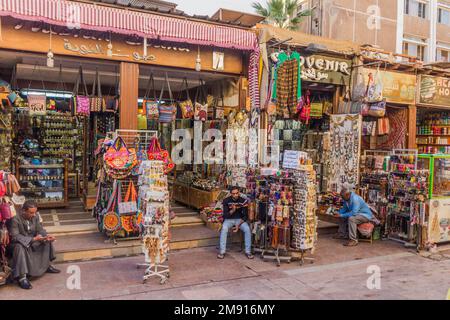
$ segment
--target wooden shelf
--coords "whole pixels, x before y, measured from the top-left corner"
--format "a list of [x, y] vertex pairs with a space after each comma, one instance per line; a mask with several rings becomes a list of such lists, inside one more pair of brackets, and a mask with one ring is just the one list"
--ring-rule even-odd
[[430, 146], [445, 146], [443, 147], [447, 146], [450, 146], [450, 144], [441, 144], [425, 143], [417, 143], [417, 145]]
[[425, 134], [416, 134], [417, 137], [450, 137], [450, 134], [427, 134], [429, 135]]
[[54, 164], [52, 165], [20, 165], [20, 169], [52, 169], [63, 168], [65, 167], [64, 164]]

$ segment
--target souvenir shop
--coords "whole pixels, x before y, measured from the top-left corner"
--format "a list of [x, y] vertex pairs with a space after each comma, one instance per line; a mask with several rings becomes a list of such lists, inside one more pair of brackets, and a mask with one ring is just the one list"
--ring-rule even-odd
[[[177, 129], [187, 129], [192, 135], [191, 150], [195, 150], [194, 133], [202, 136], [210, 127], [223, 132], [223, 144], [226, 138], [225, 131], [231, 122], [241, 126], [250, 123], [250, 111], [256, 109], [258, 92], [254, 85], [257, 67], [256, 35], [244, 28], [192, 20], [172, 18], [152, 13], [137, 13], [115, 8], [79, 3], [81, 10], [126, 16], [134, 21], [144, 16], [165, 23], [169, 21], [179, 25], [185, 34], [182, 42], [175, 30], [166, 30], [167, 35], [162, 38], [156, 29], [150, 34], [139, 27], [125, 32], [115, 25], [107, 32], [87, 15], [81, 17], [81, 28], [69, 29], [50, 11], [40, 8], [19, 17], [14, 6], [5, 5], [5, 15], [2, 20], [2, 79], [10, 82], [7, 102], [11, 115], [10, 121], [4, 121], [11, 130], [2, 132], [1, 139], [10, 142], [11, 149], [3, 148], [4, 159], [16, 173], [27, 198], [35, 198], [42, 207], [67, 206], [69, 197], [83, 196], [86, 208], [92, 208], [97, 200], [97, 184], [101, 179], [103, 142], [119, 129], [131, 131], [122, 133], [124, 148], [134, 148], [138, 154], [163, 149], [170, 153], [172, 149], [172, 133]], [[224, 165], [212, 163], [201, 165], [185, 164], [171, 170], [170, 179], [173, 186], [172, 198], [197, 208], [211, 202], [224, 185], [226, 173]], [[141, 142], [128, 138], [138, 129], [147, 132]], [[190, 34], [192, 27], [204, 28], [202, 34]], [[52, 5], [70, 5], [65, 1], [50, 1]], [[253, 125], [258, 126], [258, 115], [253, 113]], [[158, 137], [158, 143], [150, 144], [150, 138]], [[24, 52], [23, 43], [29, 43], [28, 52]], [[109, 20], [100, 23], [114, 23]]]
[[[362, 137], [359, 193], [375, 211], [376, 217], [380, 220], [381, 224], [375, 228], [374, 238], [389, 237], [388, 215], [407, 222], [407, 219], [389, 210], [390, 164], [391, 156], [397, 156], [399, 150], [411, 149], [412, 154], [416, 160], [415, 141], [411, 135], [415, 130], [415, 98], [416, 76], [405, 71], [397, 71], [387, 70], [388, 63], [380, 60], [374, 62], [361, 59], [361, 67], [355, 68], [352, 92], [350, 99], [344, 99], [340, 104], [340, 108], [361, 114], [363, 118], [362, 127]], [[363, 66], [363, 64], [370, 65], [370, 67]]]
[[418, 78], [417, 113], [417, 128], [416, 137], [419, 154], [418, 167], [429, 171], [429, 175], [427, 195], [428, 200], [428, 225], [425, 229], [428, 237], [423, 240], [425, 246], [430, 246], [443, 243], [448, 243], [450, 239], [450, 125], [450, 81], [448, 77], [427, 75], [422, 74]]

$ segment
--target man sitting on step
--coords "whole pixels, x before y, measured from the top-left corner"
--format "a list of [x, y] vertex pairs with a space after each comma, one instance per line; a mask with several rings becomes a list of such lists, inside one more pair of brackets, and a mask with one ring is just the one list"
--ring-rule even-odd
[[336, 239], [346, 239], [347, 237], [350, 239], [344, 246], [358, 246], [358, 240], [357, 229], [358, 225], [369, 222], [374, 218], [369, 207], [361, 197], [352, 191], [350, 186], [344, 186], [341, 191], [341, 196], [344, 201], [344, 205], [335, 216], [340, 218], [339, 229], [338, 234], [333, 237]]
[[223, 200], [223, 217], [224, 219], [220, 235], [220, 251], [217, 257], [223, 259], [226, 251], [226, 247], [228, 231], [231, 227], [233, 232], [238, 232], [240, 230], [244, 233], [245, 245], [245, 253], [248, 259], [253, 259], [253, 256], [251, 252], [251, 231], [248, 223], [246, 222], [248, 217], [248, 201], [240, 195], [239, 188], [233, 187], [231, 190], [231, 195]]
[[49, 263], [55, 259], [53, 245], [54, 237], [50, 235], [44, 230], [39, 218], [37, 211], [37, 204], [33, 201], [26, 201], [23, 205], [21, 212], [9, 221], [9, 230], [11, 238], [12, 263], [11, 264], [13, 276], [18, 282], [19, 286], [24, 289], [31, 289], [32, 286], [27, 277], [38, 277], [46, 273], [57, 273], [61, 272]]

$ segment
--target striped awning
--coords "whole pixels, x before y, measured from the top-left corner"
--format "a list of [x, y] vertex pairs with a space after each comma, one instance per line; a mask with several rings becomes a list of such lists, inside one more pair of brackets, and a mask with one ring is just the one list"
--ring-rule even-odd
[[0, 0], [0, 16], [6, 16], [29, 21], [40, 21], [54, 25], [105, 32], [109, 31], [120, 34], [133, 35], [166, 41], [179, 42], [201, 45], [209, 45], [224, 48], [231, 48], [253, 51], [257, 46], [257, 38], [255, 33], [248, 30], [179, 18], [95, 4], [72, 1], [60, 0]]

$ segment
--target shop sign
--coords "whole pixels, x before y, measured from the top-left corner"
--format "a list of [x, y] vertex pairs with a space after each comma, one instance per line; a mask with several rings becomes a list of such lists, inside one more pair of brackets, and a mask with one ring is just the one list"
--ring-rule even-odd
[[417, 76], [403, 73], [380, 70], [365, 68], [363, 68], [361, 73], [358, 74], [358, 77], [363, 77], [364, 81], [364, 89], [367, 88], [368, 80], [371, 72], [376, 82], [378, 75], [381, 80], [383, 89], [382, 93], [387, 102], [403, 104], [409, 104], [407, 105], [415, 104], [416, 86], [416, 77]]
[[302, 80], [316, 82], [344, 85], [349, 83], [351, 71], [351, 60], [333, 58], [325, 56], [315, 55], [310, 56], [300, 56], [301, 76]]
[[419, 82], [418, 104], [446, 107], [450, 107], [450, 79], [448, 78], [431, 76], [427, 75], [420, 75]]
[[283, 154], [283, 165], [282, 165], [284, 169], [299, 169], [300, 166], [302, 162], [303, 161], [300, 160], [308, 158], [308, 154], [304, 152], [292, 150], [285, 150]]

